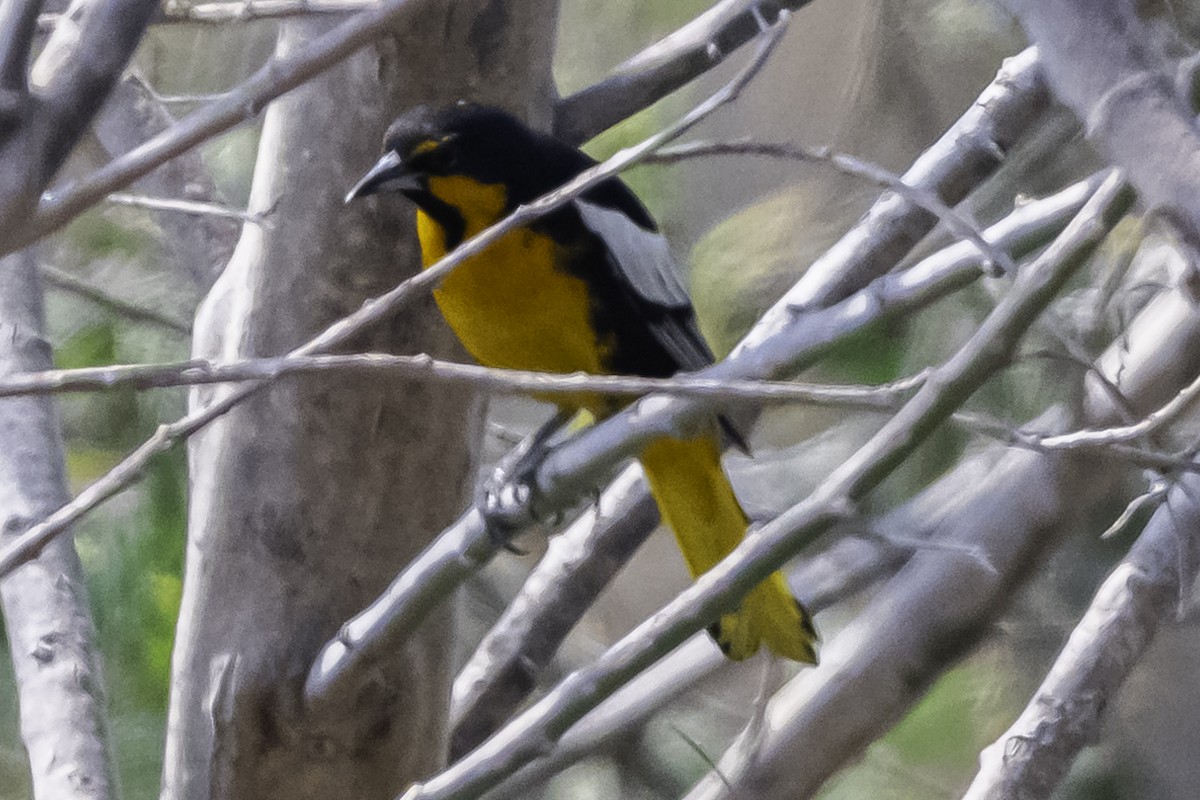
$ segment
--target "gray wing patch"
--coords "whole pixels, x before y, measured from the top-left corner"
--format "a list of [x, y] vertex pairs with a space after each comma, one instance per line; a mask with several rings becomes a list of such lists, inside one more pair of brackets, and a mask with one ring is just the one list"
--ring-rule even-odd
[[584, 225], [607, 245], [616, 267], [632, 289], [644, 299], [664, 307], [677, 309], [690, 307], [690, 299], [678, 276], [666, 238], [659, 233], [641, 228], [623, 213], [584, 201], [575, 202]]

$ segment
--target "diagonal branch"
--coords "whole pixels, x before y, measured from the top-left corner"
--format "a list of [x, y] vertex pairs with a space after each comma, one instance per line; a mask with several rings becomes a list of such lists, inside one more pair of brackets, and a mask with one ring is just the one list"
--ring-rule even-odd
[[75, 294], [126, 318], [155, 325], [178, 336], [190, 336], [191, 330], [190, 324], [157, 310], [132, 303], [94, 284], [84, 280], [70, 273], [48, 265], [42, 265], [39, 270], [45, 283], [57, 289]]
[[657, 101], [723, 62], [728, 55], [754, 39], [762, 28], [775, 23], [782, 12], [800, 10], [812, 0], [722, 0], [695, 19], [621, 64], [607, 78], [560, 101], [556, 107], [553, 128], [555, 135], [574, 144], [579, 144]]
[[1109, 177], [1069, 227], [1036, 262], [1020, 273], [1012, 291], [964, 346], [937, 371], [911, 401], [807, 499], [758, 530], [675, 599], [600, 656], [594, 663], [571, 674], [544, 698], [459, 762], [404, 795], [404, 800], [464, 800], [478, 796], [546, 750], [582, 716], [618, 688], [720, 614], [735, 606], [741, 597], [844, 514], [911, 454], [921, 441], [997, 369], [1003, 367], [1020, 338], [1074, 272], [1081, 267], [1133, 199], [1119, 176]]
[[1004, 0], [1003, 4], [1015, 13], [1042, 54], [1048, 79], [1056, 95], [1084, 122], [1089, 137], [1115, 164], [1125, 170], [1143, 203], [1169, 217], [1188, 235], [1192, 249], [1200, 248], [1200, 205], [1195, 202], [1200, 181], [1200, 135], [1191, 106], [1193, 97], [1182, 97], [1176, 85], [1174, 66], [1162, 53], [1134, 3], [1081, 0]]
[[8, 110], [17, 104], [27, 91], [29, 58], [31, 52], [38, 15], [42, 4], [41, 0], [1, 0], [0, 5], [0, 94], [0, 110]]
[[58, 169], [96, 114], [121, 75], [158, 6], [158, 0], [96, 0], [87, 5], [79, 25], [79, 35], [69, 55], [56, 70], [51, 82], [39, 92], [36, 129], [43, 133], [42, 151], [45, 155], [43, 182]]
[[980, 755], [980, 769], [963, 800], [1014, 800], [1018, 798], [1050, 796], [1079, 752], [1098, 737], [1103, 712], [1111, 703], [1157, 631], [1175, 612], [1181, 593], [1194, 584], [1200, 565], [1200, 476], [1182, 476], [1125, 557], [1103, 583], [1037, 692], [1012, 726]]

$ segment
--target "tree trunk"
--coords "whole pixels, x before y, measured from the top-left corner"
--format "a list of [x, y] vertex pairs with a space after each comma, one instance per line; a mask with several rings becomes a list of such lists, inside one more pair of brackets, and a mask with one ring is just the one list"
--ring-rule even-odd
[[[387, 384], [364, 377], [276, 381], [191, 441], [191, 491], [187, 566], [175, 655], [163, 797], [170, 798], [385, 798], [434, 768], [442, 758], [449, 689], [452, 609], [444, 605], [347, 706], [319, 719], [298, 707], [299, 685], [320, 645], [389, 583], [395, 572], [461, 509], [472, 486], [473, 435], [481, 418], [479, 403], [462, 391], [437, 386]], [[418, 102], [441, 104], [465, 97], [507, 107], [538, 124], [548, 120], [551, 53], [558, 5], [553, 0], [442, 0], [419, 4], [391, 36], [272, 105], [265, 119], [250, 204], [252, 212], [272, 210], [265, 226], [247, 226], [232, 259], [197, 315], [195, 354], [222, 359], [283, 353], [412, 273], [418, 261], [408, 205], [387, 199], [343, 207], [343, 193], [377, 157], [386, 124], [403, 108]], [[361, 338], [360, 347], [381, 350], [446, 352], [452, 341], [429, 299], [408, 306], [389, 324]], [[287, 23], [277, 48], [292, 51], [329, 27], [321, 21]], [[192, 405], [206, 405], [226, 389], [196, 390]]]

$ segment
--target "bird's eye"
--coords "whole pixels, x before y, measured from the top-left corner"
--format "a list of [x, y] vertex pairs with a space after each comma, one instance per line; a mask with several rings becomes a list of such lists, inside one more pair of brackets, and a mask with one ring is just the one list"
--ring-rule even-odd
[[443, 173], [453, 168], [457, 160], [457, 149], [455, 145], [453, 136], [446, 136], [436, 139], [424, 139], [411, 148], [408, 159], [409, 163], [425, 171], [436, 173]]

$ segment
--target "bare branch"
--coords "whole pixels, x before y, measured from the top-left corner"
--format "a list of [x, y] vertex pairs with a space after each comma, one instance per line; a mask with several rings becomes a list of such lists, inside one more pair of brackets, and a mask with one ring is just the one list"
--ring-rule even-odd
[[237, 220], [253, 224], [263, 224], [267, 214], [249, 212], [215, 203], [165, 198], [150, 197], [125, 193], [114, 193], [107, 196], [106, 201], [114, 205], [180, 213], [195, 216], [209, 216]]
[[[190, 325], [161, 312], [131, 303], [67, 272], [48, 265], [40, 265], [39, 270], [44, 282], [58, 289], [75, 294], [112, 311], [120, 316], [136, 321], [151, 323], [175, 334], [190, 336]], [[44, 393], [40, 391], [33, 392], [14, 392], [6, 396], [15, 396], [19, 394]], [[0, 386], [7, 381], [0, 379]]]
[[60, 64], [50, 83], [39, 91], [38, 129], [45, 138], [42, 145], [46, 158], [43, 181], [56, 171], [92, 120], [118, 80], [158, 5], [157, 0], [94, 0], [84, 9], [78, 36], [67, 59]]
[[1176, 418], [1191, 405], [1200, 394], [1200, 376], [1197, 379], [1177, 393], [1168, 403], [1133, 424], [1113, 428], [1084, 430], [1056, 436], [1042, 437], [1038, 439], [1038, 446], [1045, 449], [1064, 449], [1131, 441], [1150, 435]]
[[[886, 544], [902, 535], [911, 539], [930, 539], [962, 508], [965, 498], [984, 484], [1000, 458], [997, 448], [967, 460], [911, 501], [872, 521], [847, 520], [848, 536], [838, 538], [829, 551], [802, 559], [788, 578], [809, 610], [815, 614], [846, 600], [870, 584], [899, 571], [913, 551]], [[705, 635], [697, 635], [627, 684], [582, 718], [555, 745], [551, 752], [529, 764], [486, 796], [498, 798], [523, 796], [534, 786], [578, 760], [592, 754], [640, 727], [662, 707], [730, 663]], [[563, 538], [576, 538], [580, 532], [569, 530], [551, 543], [551, 551], [521, 593], [537, 603], [524, 609], [538, 616], [528, 635], [537, 638], [542, 621], [558, 622], [541, 607], [550, 605], [539, 586], [548, 580], [563, 582], [547, 571], [545, 561], [554, 561], [556, 553], [567, 567], [573, 564], [572, 550], [596, 546], [590, 542], [561, 543]], [[456, 716], [466, 713], [459, 692], [479, 690], [465, 686], [472, 676], [482, 681], [489, 676], [464, 670], [456, 682]], [[576, 600], [565, 585], [555, 596], [568, 606]], [[883, 534], [866, 541], [853, 536], [864, 528]], [[523, 623], [515, 614], [505, 613], [512, 625], [519, 626]], [[482, 713], [491, 711], [481, 701], [475, 704]], [[504, 697], [494, 688], [493, 696]], [[618, 478], [609, 491], [622, 482]], [[652, 512], [653, 501], [646, 499]]]
[[[601, 655], [593, 664], [573, 672], [547, 696], [454, 765], [404, 794], [404, 800], [461, 800], [476, 797], [535, 758], [600, 701], [730, 607], [871, 490], [915, 449], [925, 436], [1005, 362], [1022, 335], [1070, 277], [1083, 264], [1133, 199], [1115, 174], [1106, 181], [1066, 230], [1034, 264], [1020, 274], [1011, 293], [971, 338], [875, 436], [819, 486], [809, 498], [762, 527], [670, 603]], [[550, 453], [547, 464], [556, 459], [565, 448]]]
[[1128, 553], [1101, 586], [1034, 697], [1014, 724], [980, 755], [981, 768], [963, 800], [1014, 800], [1018, 798], [1049, 796], [1066, 773], [1078, 753], [1098, 736], [1102, 715], [1160, 627], [1175, 611], [1182, 591], [1195, 582], [1200, 562], [1200, 476], [1191, 475], [1181, 478]]
[[924, 373], [883, 385], [857, 386], [746, 380], [723, 382], [682, 374], [672, 378], [646, 378], [630, 376], [548, 373], [490, 368], [435, 359], [427, 355], [400, 356], [380, 353], [297, 356], [240, 360], [224, 364], [199, 359], [180, 363], [120, 365], [46, 371], [0, 378], [0, 397], [69, 392], [103, 391], [118, 388], [148, 389], [236, 382], [273, 380], [286, 375], [341, 375], [367, 372], [384, 379], [416, 379], [458, 384], [505, 394], [569, 395], [584, 391], [621, 397], [639, 396], [654, 392], [715, 399], [720, 405], [742, 403], [808, 403], [888, 410], [923, 382]]
[[238, 2], [227, 2], [173, 3], [163, 10], [163, 20], [170, 21], [214, 23], [243, 22], [255, 19], [327, 14], [343, 14], [378, 8], [381, 4], [378, 0], [242, 0]]
[[1162, 212], [1186, 233], [1194, 250], [1200, 245], [1200, 206], [1195, 202], [1196, 187], [1200, 185], [1200, 135], [1191, 106], [1193, 98], [1181, 98], [1176, 89], [1174, 65], [1164, 56], [1132, 3], [1097, 3], [1086, 0], [1005, 0], [1004, 4], [1016, 14], [1043, 56], [1048, 78], [1056, 94], [1083, 121], [1090, 139], [1128, 174], [1144, 205]]
[[0, 94], [0, 110], [9, 111], [24, 97], [28, 87], [27, 79], [30, 55], [37, 18], [42, 4], [41, 0], [3, 0], [0, 4]]
[[563, 639], [616, 573], [640, 546], [659, 521], [658, 508], [646, 488], [640, 466], [631, 465], [606, 488], [592, 508], [564, 532], [551, 540], [547, 552], [519, 593], [474, 652], [455, 680], [452, 698], [450, 756], [451, 762], [476, 747], [502, 725], [535, 686], [537, 677], [554, 656]]
[[[46, 548], [38, 559], [0, 581], [0, 595], [17, 683], [22, 737], [30, 762], [34, 798], [38, 800], [107, 800], [116, 796], [105, 716], [104, 685], [82, 570], [71, 540], [63, 539]], [[56, 407], [50, 398], [25, 398], [0, 401], [0, 519], [4, 520], [0, 540], [7, 542], [35, 520], [69, 500], [61, 427]], [[23, 251], [0, 261], [0, 374], [5, 375], [48, 368], [53, 360], [42, 334], [41, 296], [33, 253]]]
[[[957, 500], [962, 505], [942, 527], [948, 537], [986, 547], [1000, 574], [991, 577], [965, 561], [927, 553], [919, 554], [871, 603], [855, 622], [825, 647], [821, 666], [796, 678], [775, 699], [768, 714], [775, 730], [752, 761], [721, 762], [725, 775], [735, 774], [735, 786], [768, 796], [782, 792], [797, 798], [813, 796], [824, 782], [905, 713], [941, 671], [953, 664], [970, 644], [989, 627], [1034, 559], [1091, 500], [1112, 492], [1116, 474], [1058, 452], [1043, 456], [1014, 450]], [[1137, 316], [1127, 336], [1121, 335], [1097, 361], [1110, 380], [1116, 380], [1134, 408], [1143, 409], [1165, 403], [1200, 370], [1200, 316], [1188, 289], [1182, 286], [1159, 295]], [[1082, 417], [1087, 424], [1102, 426], [1120, 422], [1125, 411], [1097, 381], [1086, 380]], [[724, 796], [721, 782], [707, 779], [689, 795], [689, 800], [710, 800]], [[1066, 425], [1063, 413], [1030, 426], [1049, 431]], [[868, 717], [855, 712], [865, 707], [873, 709]]]
[[663, 39], [624, 62], [602, 81], [560, 101], [556, 109], [553, 130], [556, 136], [572, 143], [578, 144], [645, 108], [713, 68], [741, 46], [753, 40], [762, 29], [776, 22], [782, 12], [799, 10], [812, 0], [721, 0], [709, 10]]
[[[193, 3], [172, 1], [162, 6], [152, 20], [154, 24], [171, 23], [201, 23], [216, 24], [241, 23], [259, 19], [283, 19], [300, 16], [339, 15], [377, 8], [381, 0], [235, 0]], [[62, 15], [53, 13], [39, 15], [37, 22], [38, 28], [43, 31], [51, 31], [57, 26]]]

